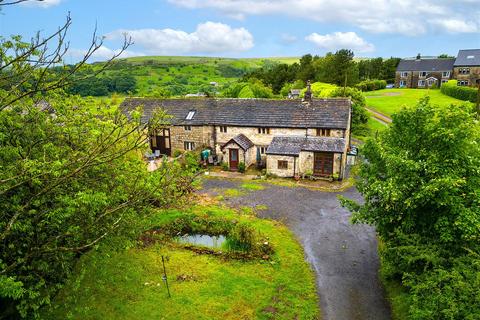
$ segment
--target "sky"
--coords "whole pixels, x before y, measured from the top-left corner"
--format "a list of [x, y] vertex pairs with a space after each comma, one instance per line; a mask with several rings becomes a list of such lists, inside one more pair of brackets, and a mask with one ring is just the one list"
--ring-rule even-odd
[[135, 42], [124, 52], [122, 56], [165, 55], [235, 57], [294, 57], [308, 53], [320, 55], [343, 48], [352, 49], [357, 57], [412, 57], [420, 53], [425, 56], [434, 56], [444, 53], [456, 56], [459, 49], [469, 49], [480, 48], [480, 0], [242, 0], [45, 0], [41, 2], [32, 0], [24, 3], [10, 6], [2, 6], [0, 13], [0, 36], [7, 37], [18, 34], [29, 40], [38, 31], [45, 36], [53, 32], [65, 22], [66, 17], [69, 12], [73, 22], [68, 34], [70, 50], [66, 58], [68, 63], [78, 61], [89, 45], [96, 25], [98, 34], [104, 36], [104, 45], [94, 54], [93, 60], [106, 60], [120, 48], [125, 33]]

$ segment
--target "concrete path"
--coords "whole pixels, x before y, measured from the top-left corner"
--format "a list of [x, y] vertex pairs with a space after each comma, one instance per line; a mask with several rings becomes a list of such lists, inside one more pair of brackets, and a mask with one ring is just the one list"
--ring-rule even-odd
[[366, 110], [370, 113], [371, 113], [375, 120], [376, 120], [386, 125], [387, 125], [392, 122], [392, 119], [388, 116], [374, 110], [369, 108], [366, 108]]
[[[378, 277], [379, 259], [377, 253], [377, 242], [374, 229], [366, 225], [352, 225], [349, 220], [351, 214], [340, 206], [337, 195], [341, 194], [349, 198], [361, 201], [361, 195], [353, 188], [341, 193], [327, 192], [321, 192], [299, 187], [294, 188], [265, 184], [266, 188], [259, 191], [249, 192], [242, 196], [226, 199], [227, 204], [235, 207], [246, 206], [254, 207], [261, 204], [266, 205], [268, 209], [259, 213], [261, 217], [280, 220], [287, 224], [297, 237], [304, 247], [306, 258], [311, 264], [316, 274], [319, 302], [323, 315], [323, 320], [387, 320], [391, 318], [389, 306], [384, 296], [384, 292]], [[206, 179], [201, 192], [214, 195], [223, 189], [240, 187], [241, 181], [215, 179]]]

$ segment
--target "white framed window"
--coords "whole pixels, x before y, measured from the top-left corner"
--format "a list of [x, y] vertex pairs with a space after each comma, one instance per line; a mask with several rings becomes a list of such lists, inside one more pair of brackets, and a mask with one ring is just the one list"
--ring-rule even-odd
[[221, 133], [227, 133], [227, 126], [220, 126], [219, 129]]
[[187, 125], [185, 127], [184, 125], [184, 130], [187, 131], [191, 131], [192, 130], [191, 126]]
[[446, 83], [450, 80], [446, 79], [442, 79], [441, 81], [442, 85], [444, 83]]
[[190, 110], [185, 119], [188, 120], [192, 120], [196, 112], [194, 111], [196, 110]]
[[420, 71], [419, 73], [419, 77], [424, 78], [427, 76], [427, 72], [425, 71]]
[[469, 80], [458, 80], [457, 82], [457, 86], [469, 86]]
[[408, 72], [404, 71], [402, 72], [401, 72], [400, 76], [404, 78], [408, 76]]
[[266, 153], [266, 151], [268, 147], [266, 146], [257, 146], [257, 149], [261, 155], [265, 155]]
[[470, 68], [460, 68], [459, 70], [459, 74], [470, 74]]
[[195, 150], [195, 142], [185, 141], [184, 142], [184, 150], [188, 151], [192, 151]]
[[425, 85], [425, 80], [419, 80], [418, 83], [418, 87], [424, 87]]
[[270, 134], [270, 128], [269, 128], [262, 127], [258, 128], [258, 133], [261, 134]]
[[450, 71], [445, 71], [443, 72], [442, 73], [442, 77], [445, 78], [449, 78], [450, 76]]
[[407, 84], [406, 80], [400, 80], [399, 86], [402, 87], [406, 87], [407, 85]]

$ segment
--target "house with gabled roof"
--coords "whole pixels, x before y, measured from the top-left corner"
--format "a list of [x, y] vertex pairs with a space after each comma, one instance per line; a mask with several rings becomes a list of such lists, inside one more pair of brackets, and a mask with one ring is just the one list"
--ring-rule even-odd
[[454, 77], [457, 81], [457, 85], [462, 86], [480, 86], [480, 49], [470, 49], [468, 50], [460, 50], [454, 63], [453, 68], [453, 73]]
[[395, 81], [395, 87], [400, 88], [425, 88], [440, 87], [442, 83], [446, 82], [452, 78], [453, 66], [456, 58], [424, 58], [420, 57], [414, 58], [402, 59], [399, 63], [397, 67]]
[[260, 159], [266, 163], [267, 172], [283, 177], [299, 176], [307, 172], [320, 176], [343, 178], [350, 144], [351, 100], [346, 98], [293, 100], [247, 99], [164, 99], [128, 98], [121, 105], [123, 112], [128, 113], [138, 107], [143, 107], [142, 121], [146, 123], [152, 117], [156, 110], [162, 110], [171, 116], [170, 125], [162, 129], [151, 132], [149, 137], [151, 149], [167, 156], [171, 156], [175, 150], [191, 150], [208, 148], [233, 170], [237, 170], [240, 163], [244, 163], [246, 167], [253, 165]]

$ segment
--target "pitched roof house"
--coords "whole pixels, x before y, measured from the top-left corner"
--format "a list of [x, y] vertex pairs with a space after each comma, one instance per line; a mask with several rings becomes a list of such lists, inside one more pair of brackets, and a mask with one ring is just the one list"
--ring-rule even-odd
[[455, 60], [454, 58], [420, 58], [418, 59], [412, 58], [410, 59], [404, 59], [400, 61], [396, 71], [395, 86], [401, 88], [401, 87], [416, 88], [425, 88], [435, 86], [439, 86], [443, 83], [451, 79], [452, 75], [453, 67]]
[[457, 85], [464, 86], [480, 86], [480, 49], [471, 49], [467, 50], [460, 50], [454, 63], [453, 69], [454, 77], [457, 81]]
[[[142, 121], [147, 122], [157, 110], [162, 110], [171, 116], [169, 127], [150, 134], [150, 144], [153, 151], [158, 150], [162, 154], [171, 155], [173, 150], [191, 150], [199, 148], [209, 148], [226, 162], [232, 170], [236, 170], [242, 161], [247, 167], [260, 159], [266, 161], [267, 171], [278, 176], [290, 177], [302, 174], [306, 171], [311, 171], [318, 176], [327, 176], [338, 175], [339, 178], [343, 177], [350, 140], [351, 100], [345, 98], [298, 100], [238, 99], [154, 99], [132, 98], [125, 100], [121, 107], [127, 114], [138, 106], [143, 108]], [[291, 153], [291, 146], [295, 146], [295, 152]]]

